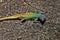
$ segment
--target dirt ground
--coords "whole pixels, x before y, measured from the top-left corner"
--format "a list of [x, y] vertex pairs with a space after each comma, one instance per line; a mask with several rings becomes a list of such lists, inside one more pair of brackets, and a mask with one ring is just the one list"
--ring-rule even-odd
[[[44, 25], [42, 27], [41, 23], [33, 23], [33, 21], [26, 21], [25, 23], [21, 23], [21, 21], [19, 20], [12, 20], [4, 21], [0, 22], [0, 40], [60, 40], [60, 0], [26, 0], [24, 4], [24, 1], [22, 0], [3, 0], [2, 4], [1, 2], [0, 5], [0, 17], [10, 16], [18, 13], [31, 12], [44, 12], [46, 16], [47, 19]], [[26, 3], [26, 4], [25, 5], [25, 3]]]

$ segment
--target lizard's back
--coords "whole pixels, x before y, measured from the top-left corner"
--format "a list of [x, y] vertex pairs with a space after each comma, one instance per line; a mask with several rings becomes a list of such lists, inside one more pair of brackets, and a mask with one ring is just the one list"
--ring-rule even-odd
[[36, 18], [42, 15], [37, 13], [31, 12], [27, 12], [23, 14], [21, 14], [21, 17], [26, 18], [24, 19]]

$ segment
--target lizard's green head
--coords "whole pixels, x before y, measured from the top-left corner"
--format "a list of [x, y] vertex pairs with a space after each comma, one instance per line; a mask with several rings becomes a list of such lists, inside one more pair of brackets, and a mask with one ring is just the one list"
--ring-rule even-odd
[[38, 17], [38, 21], [40, 21], [42, 25], [44, 24], [46, 20], [46, 15], [45, 17], [44, 13], [39, 13], [40, 16]]

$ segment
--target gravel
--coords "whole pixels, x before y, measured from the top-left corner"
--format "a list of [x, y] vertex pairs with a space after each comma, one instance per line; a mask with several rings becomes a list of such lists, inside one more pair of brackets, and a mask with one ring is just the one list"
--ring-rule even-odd
[[25, 23], [21, 23], [21, 21], [19, 20], [9, 20], [0, 22], [0, 40], [60, 40], [60, 0], [26, 0], [26, 3], [28, 4], [24, 4], [22, 0], [3, 0], [2, 4], [1, 2], [0, 5], [0, 17], [10, 16], [18, 13], [31, 12], [44, 12], [46, 16], [47, 19], [44, 25], [41, 25], [41, 23], [33, 23], [33, 21], [26, 21]]

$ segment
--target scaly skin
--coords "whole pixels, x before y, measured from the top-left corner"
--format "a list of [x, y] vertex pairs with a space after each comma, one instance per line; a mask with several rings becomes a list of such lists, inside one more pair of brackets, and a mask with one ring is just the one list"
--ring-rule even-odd
[[11, 16], [6, 17], [2, 18], [0, 18], [0, 22], [2, 20], [14, 19], [20, 18], [29, 19], [37, 18], [43, 15], [40, 13], [28, 12], [25, 13], [22, 13]]

